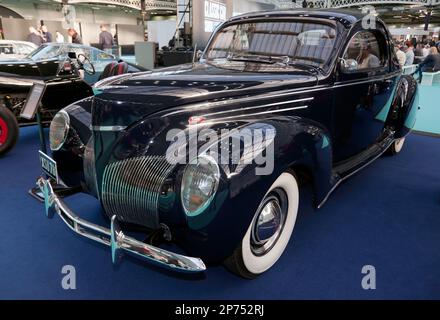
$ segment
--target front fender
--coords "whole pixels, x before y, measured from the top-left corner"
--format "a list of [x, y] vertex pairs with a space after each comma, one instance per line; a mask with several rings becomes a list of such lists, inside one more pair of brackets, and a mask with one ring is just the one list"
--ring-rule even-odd
[[[317, 123], [297, 117], [277, 117], [261, 120], [253, 120], [239, 126], [240, 132], [246, 129], [254, 130], [258, 128], [273, 128], [276, 132], [271, 147], [266, 147], [265, 156], [267, 161], [272, 163], [259, 164], [254, 161], [246, 165], [229, 165], [221, 164], [222, 172], [222, 184], [211, 206], [201, 214], [187, 219], [187, 225], [190, 231], [186, 233], [180, 242], [191, 253], [202, 257], [208, 261], [221, 261], [228, 257], [240, 243], [250, 224], [260, 203], [268, 190], [280, 174], [290, 169], [301, 171], [307, 170], [311, 174], [315, 191], [316, 204], [323, 200], [331, 188], [331, 173], [332, 155], [330, 139], [327, 130]], [[225, 123], [224, 126], [229, 128], [234, 127], [235, 123]], [[229, 135], [223, 135], [219, 142], [229, 139]], [[242, 156], [246, 156], [247, 152], [241, 152]], [[273, 158], [268, 154], [273, 152]]]
[[[228, 144], [235, 129], [246, 136], [253, 135], [259, 129], [275, 131], [273, 136], [264, 133], [264, 140], [252, 139], [253, 150], [258, 150], [257, 154], [266, 158], [267, 162], [249, 161], [232, 161], [237, 154], [231, 152], [226, 162], [220, 161], [221, 179], [218, 190], [210, 205], [199, 214], [192, 216], [185, 215], [180, 199], [180, 191], [182, 175], [185, 164], [176, 164], [174, 168], [169, 170], [166, 177], [167, 191], [166, 199], [159, 200], [160, 222], [169, 226], [177, 242], [190, 253], [207, 261], [221, 261], [228, 257], [239, 244], [251, 222], [260, 203], [269, 188], [282, 172], [291, 169], [311, 172], [314, 182], [316, 203], [321, 202], [329, 191], [331, 184], [331, 171], [332, 155], [329, 134], [326, 129], [319, 124], [310, 120], [292, 116], [244, 119], [200, 124], [199, 133], [204, 129], [210, 129], [218, 133], [218, 139], [199, 141], [197, 154], [214, 150], [216, 145], [218, 151]], [[165, 157], [173, 142], [168, 135], [171, 129], [187, 132], [194, 127], [176, 119], [158, 116], [145, 119], [124, 131], [116, 141], [108, 159], [107, 164], [137, 157]], [[240, 144], [239, 160], [250, 156], [244, 144]], [[177, 144], [178, 148], [192, 144], [190, 139], [181, 145]], [[131, 176], [137, 172], [127, 172], [124, 177]], [[149, 171], [145, 169], [138, 172]]]

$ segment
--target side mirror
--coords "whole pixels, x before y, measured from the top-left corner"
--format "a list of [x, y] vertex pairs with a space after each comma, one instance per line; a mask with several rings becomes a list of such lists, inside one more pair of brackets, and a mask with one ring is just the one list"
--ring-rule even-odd
[[76, 53], [74, 52], [68, 52], [68, 57], [71, 59], [77, 59]]
[[350, 72], [358, 70], [358, 62], [354, 59], [341, 59], [341, 63], [340, 64], [342, 73], [343, 72]]

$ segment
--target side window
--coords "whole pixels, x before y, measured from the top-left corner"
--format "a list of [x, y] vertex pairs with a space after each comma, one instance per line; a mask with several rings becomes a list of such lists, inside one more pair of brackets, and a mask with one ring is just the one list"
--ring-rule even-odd
[[0, 45], [0, 54], [13, 54], [14, 52], [14, 47], [11, 45]]
[[372, 69], [380, 67], [385, 65], [386, 59], [383, 58], [386, 56], [382, 50], [377, 37], [372, 31], [362, 31], [357, 33], [356, 33], [350, 41], [343, 57], [344, 61], [343, 71], [354, 72], [358, 70]]
[[78, 55], [82, 54], [88, 58], [90, 59], [90, 50], [86, 48], [82, 47], [70, 46], [68, 46], [68, 52], [75, 52], [77, 57], [78, 57]]

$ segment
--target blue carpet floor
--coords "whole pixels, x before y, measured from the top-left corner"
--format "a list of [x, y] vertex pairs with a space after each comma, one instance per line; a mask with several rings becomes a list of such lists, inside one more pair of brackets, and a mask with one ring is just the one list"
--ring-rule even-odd
[[[291, 241], [286, 251], [274, 268], [256, 280], [250, 281], [236, 277], [220, 266], [210, 268], [203, 277], [186, 277], [163, 271], [127, 257], [117, 269], [112, 266], [109, 249], [73, 234], [58, 217], [48, 221], [44, 214], [42, 205], [26, 194], [40, 172], [37, 154], [38, 141], [36, 128], [22, 129], [18, 147], [0, 162], [0, 299], [47, 299], [111, 299], [115, 298], [146, 299], [282, 299], [327, 298], [370, 299], [389, 298], [440, 299], [440, 139], [412, 134], [409, 138], [402, 153], [396, 157], [382, 157], [339, 187], [321, 210], [313, 210], [309, 191], [302, 192], [300, 216]], [[84, 216], [103, 223], [99, 205], [94, 199], [83, 195], [76, 195], [68, 200], [69, 204]], [[361, 268], [365, 265], [374, 265], [377, 275], [377, 289], [366, 291], [361, 288]], [[77, 290], [63, 290], [61, 286], [63, 265], [73, 265], [76, 269]]]

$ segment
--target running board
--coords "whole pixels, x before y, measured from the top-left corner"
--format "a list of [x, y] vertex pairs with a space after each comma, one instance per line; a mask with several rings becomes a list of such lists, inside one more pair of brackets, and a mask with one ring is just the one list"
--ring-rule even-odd
[[332, 192], [339, 186], [339, 184], [365, 167], [381, 156], [389, 147], [393, 143], [394, 139], [394, 132], [389, 131], [384, 134], [384, 138], [371, 146], [366, 150], [355, 156], [335, 166], [332, 171], [333, 171], [332, 177], [333, 185], [332, 187], [325, 197], [317, 207], [319, 209], [323, 206], [329, 197]]
[[367, 149], [360, 153], [342, 162], [337, 164], [333, 169], [333, 173], [337, 176], [342, 179], [353, 174], [361, 169], [384, 153], [392, 143], [394, 140], [394, 134], [388, 134], [385, 138], [378, 142], [372, 145]]

